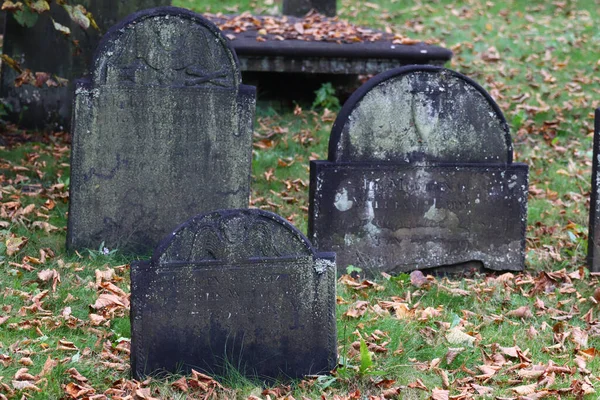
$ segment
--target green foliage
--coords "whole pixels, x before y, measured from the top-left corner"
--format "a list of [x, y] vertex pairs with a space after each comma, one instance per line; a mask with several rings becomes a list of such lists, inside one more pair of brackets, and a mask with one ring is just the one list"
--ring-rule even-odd
[[312, 109], [328, 109], [332, 111], [338, 111], [340, 108], [340, 102], [336, 95], [335, 89], [331, 83], [325, 83], [317, 90], [315, 92], [316, 97], [312, 105]]
[[34, 26], [38, 20], [39, 15], [35, 12], [29, 8], [26, 7], [21, 10], [14, 12], [13, 16], [18, 23], [22, 26], [30, 28]]
[[358, 273], [362, 272], [362, 269], [353, 265], [348, 265], [346, 268], [346, 272], [349, 276], [350, 275], [354, 273]]
[[362, 337], [360, 340], [360, 356], [359, 375], [363, 376], [367, 374], [373, 367], [373, 363], [372, 356], [364, 339]]

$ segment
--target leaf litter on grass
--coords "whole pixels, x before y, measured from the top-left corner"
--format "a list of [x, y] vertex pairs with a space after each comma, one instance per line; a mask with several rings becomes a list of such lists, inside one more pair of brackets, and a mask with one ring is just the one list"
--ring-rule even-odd
[[[2, 264], [0, 326], [0, 398], [70, 398], [77, 399], [226, 398], [295, 399], [470, 398], [596, 398], [600, 366], [599, 279], [584, 270], [594, 108], [598, 106], [600, 40], [595, 31], [596, 7], [584, 2], [513, 3], [469, 1], [462, 4], [386, 1], [372, 3], [343, 0], [338, 10], [341, 17], [394, 34], [419, 38], [435, 38], [456, 53], [450, 66], [480, 82], [496, 100], [509, 121], [515, 145], [515, 158], [530, 165], [530, 200], [527, 245], [528, 267], [527, 272], [453, 279], [414, 275], [365, 280], [342, 275], [338, 284], [338, 322], [340, 365], [331, 378], [308, 378], [293, 385], [278, 385], [265, 389], [253, 383], [234, 381], [229, 387], [199, 373], [160, 381], [137, 382], [129, 379], [128, 268], [118, 255], [90, 257], [65, 254], [64, 245], [68, 191], [68, 141], [60, 134], [43, 144], [13, 140], [30, 135], [10, 136], [10, 147], [0, 147], [0, 260]], [[252, 205], [275, 211], [306, 229], [308, 160], [325, 159], [328, 135], [335, 115], [328, 111], [305, 111], [299, 105], [291, 115], [259, 116], [255, 131]], [[373, 362], [360, 373], [361, 342], [363, 359]]]

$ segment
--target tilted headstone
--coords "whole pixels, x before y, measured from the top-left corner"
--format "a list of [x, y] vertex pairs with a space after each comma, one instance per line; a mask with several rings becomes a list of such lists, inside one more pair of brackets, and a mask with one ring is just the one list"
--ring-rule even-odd
[[[30, 128], [45, 128], [49, 126], [66, 129], [70, 122], [73, 98], [74, 80], [87, 74], [91, 68], [93, 54], [102, 36], [111, 26], [132, 13], [146, 8], [169, 5], [171, 0], [78, 0], [75, 4], [81, 4], [92, 14], [100, 30], [96, 30], [92, 27], [84, 30], [71, 20], [63, 7], [54, 2], [50, 2], [50, 11], [40, 15], [35, 25], [31, 28], [20, 26], [11, 14], [6, 15], [6, 27], [2, 52], [19, 62], [24, 67], [36, 72], [47, 72], [70, 81], [69, 86], [57, 87], [37, 87], [29, 85], [15, 87], [14, 80], [20, 74], [6, 66], [2, 66], [0, 85], [0, 96], [13, 108], [9, 116], [13, 121]], [[53, 20], [69, 28], [72, 34], [67, 38], [54, 28]], [[77, 40], [79, 44], [80, 54], [74, 54], [75, 49], [70, 40]]]
[[160, 243], [149, 262], [135, 262], [131, 264], [131, 280], [132, 370], [135, 378], [163, 371], [184, 372], [194, 369], [222, 376], [231, 366], [246, 375], [267, 379], [301, 377], [308, 374], [328, 373], [336, 364], [335, 272], [335, 255], [331, 253], [316, 253], [304, 235], [282, 218], [272, 213], [256, 209], [216, 211], [197, 216], [180, 226]]
[[284, 15], [298, 16], [299, 17], [303, 16], [312, 10], [316, 11], [327, 16], [336, 16], [336, 0], [283, 0], [283, 4], [282, 11]]
[[78, 82], [74, 107], [69, 220], [66, 246], [72, 249], [97, 248], [103, 241], [107, 247], [137, 252], [148, 252], [177, 224], [199, 213], [220, 208], [244, 208], [248, 206], [251, 159], [251, 138], [255, 104], [255, 87], [242, 85], [237, 60], [226, 39], [214, 25], [199, 15], [184, 9], [164, 7], [135, 13], [112, 28], [104, 37], [96, 55], [92, 79]]
[[595, 112], [595, 128], [593, 144], [592, 177], [592, 186], [590, 204], [588, 246], [587, 262], [589, 267], [592, 272], [600, 272], [600, 197], [599, 193], [600, 173], [600, 107]]
[[329, 146], [329, 160], [311, 162], [309, 237], [317, 249], [336, 252], [338, 265], [343, 269], [350, 264], [361, 267], [373, 274], [380, 271], [397, 272], [478, 261], [486, 268], [498, 270], [523, 270], [528, 188], [528, 166], [512, 162], [512, 143], [507, 123], [497, 105], [481, 87], [465, 76], [443, 68], [430, 66], [411, 66], [392, 70], [374, 77], [354, 93], [344, 106], [333, 126]]

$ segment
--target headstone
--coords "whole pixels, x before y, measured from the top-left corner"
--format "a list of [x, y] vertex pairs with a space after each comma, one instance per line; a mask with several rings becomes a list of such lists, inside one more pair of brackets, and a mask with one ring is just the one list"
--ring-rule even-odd
[[199, 15], [184, 9], [163, 7], [136, 13], [114, 26], [104, 37], [97, 51], [91, 80], [78, 81], [75, 97], [70, 190], [70, 203], [67, 244], [70, 249], [97, 248], [103, 241], [107, 247], [141, 253], [150, 251], [176, 224], [202, 212], [223, 208], [244, 208], [248, 206], [251, 159], [252, 124], [255, 106], [255, 87], [242, 85], [236, 57], [227, 40], [214, 25]]
[[316, 11], [327, 16], [336, 16], [336, 0], [283, 0], [283, 7], [282, 11], [284, 15], [299, 16], [303, 16], [312, 10]]
[[443, 68], [430, 66], [412, 66], [391, 70], [373, 78], [355, 92], [345, 104], [333, 126], [329, 146], [329, 160], [311, 162], [309, 237], [316, 248], [336, 252], [338, 265], [342, 269], [351, 264], [362, 268], [373, 274], [383, 271], [390, 273], [441, 266], [450, 266], [476, 261], [493, 270], [523, 270], [528, 190], [528, 166], [512, 162], [512, 143], [507, 124], [499, 108], [483, 88], [465, 76]]
[[589, 267], [592, 272], [600, 272], [600, 197], [599, 193], [600, 173], [600, 107], [595, 112], [595, 129], [593, 145], [592, 176], [592, 185], [590, 205], [588, 244], [588, 249], [587, 262]]
[[191, 368], [222, 377], [231, 366], [245, 375], [266, 379], [297, 378], [310, 374], [329, 373], [336, 365], [335, 272], [335, 255], [331, 253], [316, 253], [304, 235], [282, 218], [272, 213], [256, 209], [216, 211], [197, 216], [180, 226], [160, 243], [149, 262], [135, 262], [131, 264], [131, 279], [132, 371], [136, 379], [161, 371], [176, 372], [189, 372]]
[[[4, 38], [3, 53], [20, 62], [23, 68], [27, 68], [35, 72], [48, 72], [70, 81], [69, 86], [38, 88], [27, 84], [16, 89], [14, 82], [19, 73], [8, 67], [2, 66], [0, 85], [0, 96], [13, 108], [8, 118], [28, 128], [44, 128], [48, 127], [67, 129], [70, 122], [74, 87], [74, 80], [87, 74], [91, 67], [93, 53], [103, 35], [110, 27], [129, 14], [142, 9], [170, 4], [170, 0], [79, 0], [75, 3], [82, 5], [91, 12], [101, 31], [90, 28], [84, 30], [71, 20], [64, 8], [55, 2], [50, 2], [50, 11], [40, 15], [35, 25], [30, 28], [19, 25], [11, 14], [6, 15], [6, 28]], [[70, 28], [71, 34], [68, 39], [54, 29], [53, 20]], [[81, 53], [75, 56], [71, 40], [77, 40]]]

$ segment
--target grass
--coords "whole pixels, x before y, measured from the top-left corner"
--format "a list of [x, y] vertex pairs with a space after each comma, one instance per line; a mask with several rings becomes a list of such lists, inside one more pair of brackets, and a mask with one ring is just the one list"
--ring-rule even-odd
[[[459, 5], [449, 1], [428, 2], [395, 0], [364, 2], [345, 0], [338, 2], [338, 15], [358, 24], [383, 28], [421, 40], [433, 39], [456, 52], [448, 66], [478, 81], [495, 98], [510, 124], [517, 160], [530, 166], [530, 191], [527, 242], [527, 269], [523, 274], [495, 276], [477, 275], [469, 279], [430, 278], [425, 286], [415, 287], [409, 275], [379, 279], [358, 289], [350, 278], [338, 283], [338, 342], [341, 366], [333, 376], [264, 386], [233, 371], [219, 380], [225, 388], [215, 390], [219, 398], [282, 398], [288, 394], [297, 398], [357, 398], [372, 396], [424, 398], [446, 395], [484, 397], [488, 387], [493, 396], [516, 398], [531, 389], [536, 397], [597, 398], [590, 388], [597, 387], [600, 368], [598, 307], [592, 297], [599, 280], [580, 267], [585, 264], [594, 108], [599, 106], [600, 35], [595, 23], [600, 17], [596, 1], [528, 2], [467, 1]], [[109, 397], [132, 395], [142, 399], [146, 389], [153, 397], [181, 399], [208, 394], [197, 388], [186, 394], [173, 385], [181, 376], [141, 383], [129, 381], [128, 349], [129, 323], [127, 307], [116, 305], [92, 308], [101, 294], [115, 293], [109, 282], [128, 293], [128, 259], [117, 251], [104, 256], [102, 248], [71, 255], [64, 250], [70, 151], [61, 136], [50, 136], [45, 143], [24, 143], [0, 148], [0, 288], [0, 393], [9, 398], [78, 398], [76, 388]], [[335, 112], [311, 108], [311, 104], [298, 103], [296, 109], [277, 110], [260, 105], [255, 126], [252, 191], [252, 206], [278, 212], [306, 232], [309, 159], [324, 159]], [[229, 1], [176, 0], [173, 4], [202, 12], [270, 12], [278, 4], [271, 0]], [[472, 345], [448, 337], [454, 327], [476, 339]], [[54, 270], [61, 277], [53, 290], [53, 279], [41, 279], [40, 272]], [[13, 381], [32, 382], [40, 389], [16, 390]], [[36, 379], [14, 379], [24, 367]], [[544, 370], [540, 376], [526, 374], [537, 366]], [[346, 313], [362, 306], [363, 313], [353, 317]], [[78, 380], [69, 368], [75, 368], [87, 381]], [[200, 377], [186, 377], [190, 388]], [[48, 358], [52, 367], [42, 376]], [[361, 352], [361, 338], [369, 350]], [[521, 387], [537, 383], [534, 389]]]

